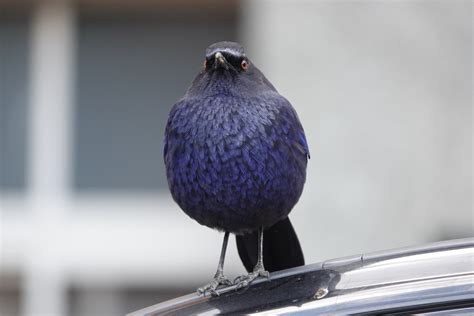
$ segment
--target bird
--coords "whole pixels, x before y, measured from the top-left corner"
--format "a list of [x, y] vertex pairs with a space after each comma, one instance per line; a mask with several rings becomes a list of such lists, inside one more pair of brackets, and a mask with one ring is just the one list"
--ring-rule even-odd
[[[270, 272], [303, 265], [304, 258], [300, 243], [288, 215], [300, 198], [306, 179], [307, 164], [310, 154], [304, 130], [295, 110], [288, 100], [281, 95], [264, 75], [247, 56], [243, 46], [235, 42], [224, 41], [211, 44], [205, 51], [204, 64], [181, 99], [176, 102], [170, 111], [165, 129], [163, 153], [168, 186], [174, 200], [187, 215], [202, 225], [225, 233], [217, 270], [211, 282], [198, 289], [199, 294], [218, 295], [217, 288], [233, 285], [238, 289], [247, 287], [258, 277], [268, 278]], [[238, 253], [248, 273], [237, 277], [233, 282], [226, 278], [223, 272], [229, 234], [235, 234]]]

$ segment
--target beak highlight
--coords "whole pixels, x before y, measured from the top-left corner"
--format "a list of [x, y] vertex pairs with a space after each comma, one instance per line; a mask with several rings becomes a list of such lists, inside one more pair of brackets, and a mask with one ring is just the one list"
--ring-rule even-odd
[[222, 67], [226, 69], [226, 70], [229, 69], [227, 62], [227, 61], [221, 52], [217, 52], [215, 55], [215, 68]]

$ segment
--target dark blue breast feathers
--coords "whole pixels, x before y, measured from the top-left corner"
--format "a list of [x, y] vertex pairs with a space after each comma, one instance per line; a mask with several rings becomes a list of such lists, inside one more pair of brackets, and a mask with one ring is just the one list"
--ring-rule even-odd
[[239, 233], [254, 230], [258, 227], [271, 225], [289, 213], [301, 194], [305, 180], [306, 168], [309, 151], [303, 129], [294, 110], [288, 101], [276, 92], [272, 91], [252, 98], [239, 98], [222, 95], [199, 98], [184, 98], [173, 107], [168, 120], [165, 133], [164, 157], [169, 185], [173, 197], [185, 212], [200, 223], [214, 228]]

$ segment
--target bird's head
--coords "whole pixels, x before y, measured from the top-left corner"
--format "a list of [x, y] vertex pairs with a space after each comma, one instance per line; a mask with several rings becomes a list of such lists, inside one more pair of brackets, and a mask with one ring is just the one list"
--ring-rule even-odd
[[218, 71], [229, 71], [235, 73], [240, 73], [248, 70], [250, 66], [250, 62], [246, 56], [243, 48], [240, 44], [233, 42], [228, 42], [220, 42], [213, 44], [207, 48], [206, 53], [204, 64], [205, 70], [209, 72]]
[[206, 50], [204, 65], [203, 69], [196, 77], [188, 90], [187, 95], [199, 96], [214, 95], [218, 94], [238, 97], [255, 95], [266, 91], [275, 89], [260, 71], [252, 63], [246, 55], [244, 49], [239, 43], [224, 41], [210, 45]]

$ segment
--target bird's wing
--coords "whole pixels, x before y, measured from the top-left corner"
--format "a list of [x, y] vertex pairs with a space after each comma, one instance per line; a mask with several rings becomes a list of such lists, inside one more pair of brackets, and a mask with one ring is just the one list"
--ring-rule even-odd
[[296, 112], [288, 100], [278, 94], [275, 94], [272, 100], [276, 106], [278, 110], [279, 114], [276, 119], [279, 126], [287, 136], [296, 148], [308, 158], [310, 158], [310, 153], [304, 130]]
[[[185, 99], [182, 99], [176, 103], [172, 108], [169, 114], [168, 120], [165, 128], [165, 132], [163, 146], [163, 156], [166, 162], [166, 157], [168, 153], [170, 140], [174, 137], [176, 137], [177, 136], [173, 134], [172, 123], [177, 113], [183, 109], [185, 106], [186, 108], [187, 103]], [[179, 122], [175, 122], [175, 124], [180, 124]]]

